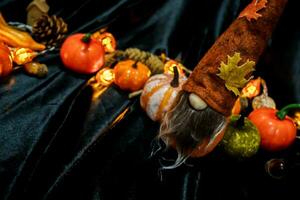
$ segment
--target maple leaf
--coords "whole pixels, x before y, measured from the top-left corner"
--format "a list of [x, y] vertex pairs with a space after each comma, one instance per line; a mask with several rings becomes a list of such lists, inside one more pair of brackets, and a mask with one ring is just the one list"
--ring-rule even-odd
[[225, 80], [225, 85], [228, 90], [233, 92], [237, 97], [240, 93], [239, 89], [244, 87], [250, 79], [254, 78], [252, 77], [245, 79], [245, 78], [250, 72], [254, 71], [255, 62], [253, 61], [249, 61], [249, 59], [244, 63], [240, 66], [238, 65], [241, 60], [240, 53], [236, 52], [232, 57], [228, 55], [228, 60], [226, 65], [224, 62], [221, 62], [219, 69], [221, 73], [217, 74], [221, 79]]
[[256, 13], [267, 6], [266, 5], [268, 1], [266, 0], [253, 0], [240, 14], [238, 18], [245, 17], [246, 17], [248, 21], [251, 21], [251, 19], [254, 19], [256, 20], [263, 15], [260, 15], [262, 14]]

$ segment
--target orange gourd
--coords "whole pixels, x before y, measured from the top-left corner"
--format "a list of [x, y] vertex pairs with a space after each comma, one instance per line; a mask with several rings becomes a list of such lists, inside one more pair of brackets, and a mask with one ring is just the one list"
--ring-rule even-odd
[[124, 60], [126, 61], [121, 61], [116, 64], [114, 68], [114, 72], [115, 76], [114, 83], [120, 87], [121, 89], [126, 90], [133, 92], [142, 89], [144, 85], [150, 76], [151, 72], [147, 66], [140, 62], [139, 62], [132, 60]]
[[20, 47], [29, 48], [33, 50], [40, 51], [45, 49], [46, 48], [45, 45], [41, 44], [37, 42], [32, 38], [30, 34], [24, 31], [21, 31], [15, 28], [8, 25], [3, 17], [1, 13], [0, 14], [0, 41], [1, 41], [12, 47]]
[[166, 112], [170, 109], [178, 94], [181, 90], [182, 86], [187, 79], [186, 76], [179, 74], [176, 66], [174, 70], [174, 75], [165, 73], [156, 75], [151, 77], [147, 82], [144, 87], [143, 91], [140, 98], [140, 103], [142, 107], [153, 121], [160, 121]]

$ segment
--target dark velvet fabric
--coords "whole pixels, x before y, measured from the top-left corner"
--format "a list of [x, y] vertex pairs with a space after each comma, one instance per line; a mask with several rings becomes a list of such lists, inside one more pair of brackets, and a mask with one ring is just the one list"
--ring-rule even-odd
[[[160, 171], [160, 154], [149, 158], [152, 148], [152, 141], [157, 134], [159, 124], [151, 121], [140, 107], [138, 98], [128, 100], [126, 92], [120, 90], [115, 86], [110, 86], [96, 101], [91, 101], [92, 89], [84, 83], [91, 77], [78, 75], [64, 69], [57, 52], [53, 52], [39, 58], [41, 62], [45, 62], [49, 68], [49, 75], [43, 79], [26, 76], [20, 69], [7, 78], [0, 80], [0, 199], [55, 199], [108, 200], [114, 199], [127, 200], [168, 199], [177, 200], [222, 199], [299, 199], [297, 183], [300, 177], [300, 142], [296, 141], [292, 147], [285, 151], [274, 153], [259, 151], [255, 157], [243, 161], [239, 161], [226, 157], [218, 148], [211, 154], [203, 158], [188, 160], [187, 164], [176, 169]], [[192, 69], [207, 50], [250, 0], [94, 0], [60, 1], [48, 0], [50, 7], [50, 13], [63, 17], [68, 24], [70, 32], [89, 32], [107, 26], [118, 40], [118, 48], [136, 47], [153, 52], [165, 48], [171, 58], [180, 57], [185, 65]], [[300, 103], [300, 50], [299, 1], [290, 0], [265, 53], [258, 64], [256, 74], [262, 76], [268, 82], [270, 95], [275, 99], [279, 108], [289, 103]], [[1, 0], [0, 9], [7, 21], [25, 22], [27, 0]], [[268, 175], [265, 170], [265, 163], [272, 158], [283, 158], [286, 163], [283, 178], [277, 179]], [[113, 123], [117, 117], [127, 110], [123, 119], [117, 123]], [[174, 152], [166, 152], [164, 157], [172, 157]]]

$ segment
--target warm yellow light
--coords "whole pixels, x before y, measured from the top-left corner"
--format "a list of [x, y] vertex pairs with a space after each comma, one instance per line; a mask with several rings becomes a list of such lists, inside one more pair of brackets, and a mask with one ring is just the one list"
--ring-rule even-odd
[[19, 65], [23, 65], [32, 61], [37, 55], [37, 53], [28, 48], [17, 48], [13, 50], [12, 57], [14, 62]]
[[251, 85], [245, 89], [245, 93], [242, 94], [246, 97], [249, 96], [251, 96], [256, 93], [257, 89], [255, 86]]
[[92, 34], [92, 38], [96, 39], [96, 40], [100, 41], [104, 48], [106, 53], [111, 53], [115, 51], [116, 49], [116, 40], [112, 34], [101, 29], [101, 30], [98, 31]]
[[242, 89], [242, 93], [241, 96], [243, 97], [252, 98], [258, 95], [259, 95], [260, 91], [261, 78], [259, 78], [249, 81], [246, 86]]
[[172, 60], [170, 60], [166, 62], [164, 66], [164, 73], [169, 74], [174, 74], [174, 67], [177, 67], [179, 74], [182, 74], [180, 75], [184, 74], [183, 69], [182, 63], [181, 65], [179, 62]]
[[112, 44], [112, 41], [110, 37], [104, 37], [106, 38], [102, 39], [102, 43], [104, 47], [105, 46], [107, 52], [114, 52], [115, 50], [115, 49]]
[[171, 65], [166, 68], [166, 72], [172, 74], [174, 74], [174, 67], [178, 67], [177, 68], [179, 67], [175, 64], [173, 64]]
[[102, 85], [107, 86], [111, 84], [114, 80], [114, 76], [115, 77], [113, 69], [107, 68], [103, 68], [103, 69], [99, 71], [96, 75], [96, 78], [97, 82], [101, 84]]

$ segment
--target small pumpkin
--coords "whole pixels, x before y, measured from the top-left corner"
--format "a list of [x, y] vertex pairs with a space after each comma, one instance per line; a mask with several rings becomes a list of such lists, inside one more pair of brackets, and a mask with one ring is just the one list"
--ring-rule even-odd
[[12, 59], [10, 53], [10, 51], [6, 45], [2, 43], [0, 43], [0, 77], [6, 76], [7, 75], [11, 73], [13, 69], [13, 64]]
[[140, 62], [132, 60], [125, 60], [117, 63], [114, 68], [114, 72], [115, 76], [114, 83], [124, 90], [128, 90], [132, 92], [142, 89], [144, 85], [150, 76], [151, 72], [147, 66]]
[[223, 148], [226, 153], [231, 156], [240, 159], [247, 158], [252, 156], [255, 155], [259, 148], [260, 144], [260, 135], [257, 128], [255, 126], [249, 119], [243, 116], [242, 116], [235, 115], [231, 116], [230, 122], [225, 132], [225, 134], [220, 144]]
[[63, 63], [65, 67], [75, 72], [85, 74], [90, 74], [94, 73], [98, 71], [103, 67], [104, 63], [104, 49], [102, 44], [98, 41], [92, 38], [91, 39], [91, 34], [76, 33], [68, 37], [64, 42], [60, 50], [60, 56]]
[[282, 150], [290, 146], [294, 141], [296, 137], [297, 129], [295, 124], [291, 118], [286, 115], [290, 109], [300, 108], [300, 104], [291, 104], [278, 111], [272, 108], [264, 108], [266, 107], [256, 109], [250, 113], [249, 118], [255, 125], [258, 129], [260, 133], [261, 137], [261, 145], [265, 150], [272, 151], [277, 151]]
[[167, 73], [155, 75], [150, 78], [145, 85], [142, 93], [140, 98], [140, 102], [141, 106], [146, 112], [150, 118], [154, 121], [160, 121], [164, 115], [171, 107], [186, 80], [188, 79], [183, 75], [179, 75], [177, 68], [175, 66], [174, 71], [174, 75], [168, 74]]

